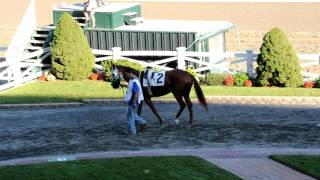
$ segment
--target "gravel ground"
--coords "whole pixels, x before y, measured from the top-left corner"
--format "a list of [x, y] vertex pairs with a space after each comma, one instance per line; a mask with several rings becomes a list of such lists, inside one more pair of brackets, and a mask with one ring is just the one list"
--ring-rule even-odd
[[182, 119], [179, 125], [174, 124], [174, 118], [179, 106], [175, 104], [156, 104], [157, 108], [166, 122], [166, 127], [160, 130], [158, 121], [149, 109], [145, 108], [143, 116], [148, 122], [146, 129], [134, 137], [128, 136], [125, 106], [116, 107], [102, 106], [88, 106], [77, 108], [38, 109], [30, 110], [4, 110], [0, 112], [0, 156], [0, 160], [5, 160], [32, 156], [66, 154], [99, 151], [134, 150], [141, 150], [163, 148], [171, 149], [188, 147], [193, 148], [214, 147], [229, 148], [320, 148], [320, 108], [310, 107], [256, 106], [234, 105], [210, 105], [208, 114], [202, 107], [194, 104], [194, 128], [187, 128], [188, 118], [187, 108], [182, 115]]

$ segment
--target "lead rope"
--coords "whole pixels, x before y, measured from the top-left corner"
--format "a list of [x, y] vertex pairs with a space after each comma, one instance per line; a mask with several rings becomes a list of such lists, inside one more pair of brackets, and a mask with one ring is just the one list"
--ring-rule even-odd
[[124, 87], [122, 85], [121, 88], [123, 95], [123, 104], [125, 105], [126, 104], [125, 99]]
[[121, 77], [120, 75], [120, 85], [123, 95], [123, 104], [125, 105], [126, 104], [125, 97], [124, 88], [121, 84], [121, 81], [124, 80], [122, 75]]

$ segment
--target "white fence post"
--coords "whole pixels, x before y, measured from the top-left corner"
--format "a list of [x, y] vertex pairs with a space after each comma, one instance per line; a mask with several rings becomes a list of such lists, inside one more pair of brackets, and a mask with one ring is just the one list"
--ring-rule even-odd
[[247, 72], [251, 78], [253, 75], [254, 70], [253, 65], [253, 50], [251, 49], [247, 49], [246, 52], [247, 68]]
[[178, 69], [186, 70], [185, 69], [185, 54], [186, 48], [184, 47], [178, 47], [177, 50], [177, 59]]
[[120, 55], [121, 47], [113, 47], [112, 50], [112, 59], [114, 60], [118, 60], [122, 57]]

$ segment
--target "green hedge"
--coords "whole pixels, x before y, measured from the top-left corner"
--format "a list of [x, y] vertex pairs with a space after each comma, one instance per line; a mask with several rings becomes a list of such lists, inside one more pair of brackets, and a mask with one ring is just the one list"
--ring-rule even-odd
[[223, 83], [227, 76], [227, 74], [215, 73], [210, 73], [206, 74], [204, 82], [205, 82], [205, 84], [212, 86], [221, 86], [225, 85]]
[[51, 46], [51, 59], [53, 68], [57, 77], [64, 80], [71, 80], [75, 81], [87, 79], [91, 75], [95, 59], [91, 51], [91, 49], [84, 34], [84, 32], [75, 20], [73, 20], [72, 16], [66, 13], [64, 13], [61, 17], [54, 32], [53, 39]]
[[262, 45], [260, 49], [261, 54], [259, 55], [257, 60], [258, 64], [257, 70], [257, 81], [260, 85], [265, 86], [293, 87], [300, 87], [303, 83], [303, 79], [301, 73], [301, 69], [298, 58], [294, 49], [292, 45], [283, 31], [277, 28], [274, 28], [269, 32], [265, 34]]

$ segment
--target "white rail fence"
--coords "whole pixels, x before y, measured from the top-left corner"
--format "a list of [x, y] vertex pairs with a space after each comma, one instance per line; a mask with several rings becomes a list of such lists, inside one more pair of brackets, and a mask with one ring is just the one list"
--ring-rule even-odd
[[[177, 61], [177, 69], [185, 69], [186, 62], [190, 62], [198, 64], [198, 67], [193, 70], [196, 72], [200, 72], [213, 69], [218, 70], [221, 72], [235, 72], [239, 71], [246, 72], [253, 77], [255, 72], [256, 61], [258, 54], [249, 49], [245, 52], [225, 52], [224, 54], [216, 56], [211, 52], [191, 52], [185, 51], [185, 47], [180, 47], [175, 51], [121, 51], [121, 48], [116, 47], [111, 50], [113, 51], [101, 50], [93, 50], [93, 54], [97, 56], [96, 62], [115, 59], [127, 59], [131, 61], [139, 63], [144, 66], [156, 68], [164, 70], [169, 70], [173, 68], [166, 67], [165, 64], [173, 61]], [[320, 54], [297, 54], [302, 63], [300, 64], [302, 68], [310, 66], [318, 66], [320, 72]], [[147, 62], [135, 60], [127, 57], [133, 57], [136, 56], [160, 56], [165, 58], [154, 62]], [[306, 71], [301, 71], [302, 74], [306, 80], [319, 78], [319, 74], [313, 73]], [[243, 64], [244, 67], [236, 68], [232, 66], [238, 64]], [[102, 68], [99, 64], [94, 65], [98, 68]], [[202, 60], [206, 59], [207, 61]]]
[[42, 73], [41, 68], [46, 67], [51, 67], [51, 65], [49, 64], [43, 64], [42, 61], [48, 57], [50, 56], [51, 52], [50, 53], [50, 48], [46, 48], [33, 52], [24, 54], [21, 58], [17, 58], [17, 59], [13, 61], [9, 61], [7, 60], [1, 63], [0, 64], [0, 82], [2, 82], [2, 84], [0, 84], [0, 91], [14, 87], [24, 83], [35, 79], [41, 76]]
[[[178, 47], [176, 51], [121, 51], [121, 48], [117, 47], [112, 49], [112, 51], [102, 50], [93, 50], [93, 54], [97, 56], [96, 62], [115, 59], [115, 60], [122, 59], [126, 59], [130, 61], [139, 63], [143, 66], [156, 68], [164, 70], [171, 70], [172, 68], [165, 66], [165, 64], [173, 61], [177, 61], [177, 69], [186, 69], [186, 62], [198, 63], [201, 67], [194, 69], [195, 72], [200, 72], [214, 68], [224, 69], [222, 70], [229, 71], [228, 66], [230, 63], [226, 61], [218, 61], [211, 53], [207, 52], [190, 52], [185, 50], [185, 47]], [[146, 56], [153, 57], [151, 56], [160, 57], [164, 57], [164, 59], [159, 60], [152, 62], [148, 62], [136, 60], [128, 57], [133, 57], [136, 56]], [[209, 58], [212, 63], [201, 60], [203, 58]], [[102, 68], [100, 65], [96, 64], [95, 67], [98, 68]]]
[[[115, 46], [111, 51], [103, 50], [92, 50], [94, 55], [96, 55], [96, 62], [95, 67], [102, 70], [102, 66], [98, 62], [109, 60], [127, 59], [131, 61], [139, 63], [143, 66], [147, 67], [151, 67], [163, 70], [171, 70], [172, 68], [166, 66], [167, 63], [175, 61], [177, 62], [177, 68], [182, 69], [186, 69], [186, 63], [189, 62], [197, 64], [197, 68], [194, 69], [195, 72], [201, 72], [214, 69], [223, 72], [228, 72], [230, 73], [239, 71], [246, 72], [253, 76], [256, 63], [257, 53], [255, 53], [251, 50], [247, 50], [246, 52], [227, 52], [215, 57], [213, 52], [191, 52], [185, 51], [185, 47], [180, 47], [175, 51], [121, 51], [121, 48]], [[42, 75], [42, 71], [34, 71], [35, 68], [50, 67], [52, 66], [49, 64], [43, 64], [42, 61], [51, 55], [50, 48], [46, 48], [34, 52], [25, 54], [21, 58], [11, 62], [7, 61], [0, 63], [0, 91], [19, 85], [37, 78]], [[307, 60], [307, 62], [301, 63], [301, 67], [318, 66], [318, 71], [320, 68], [320, 54], [298, 54], [298, 57], [302, 60]], [[133, 59], [127, 57], [136, 57], [147, 56], [151, 57], [153, 56], [162, 57], [164, 58], [156, 61], [148, 62]], [[319, 74], [303, 71], [302, 73], [306, 80], [319, 78]], [[243, 64], [238, 67], [234, 67], [234, 65], [238, 65]]]

